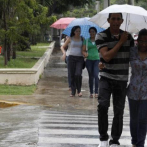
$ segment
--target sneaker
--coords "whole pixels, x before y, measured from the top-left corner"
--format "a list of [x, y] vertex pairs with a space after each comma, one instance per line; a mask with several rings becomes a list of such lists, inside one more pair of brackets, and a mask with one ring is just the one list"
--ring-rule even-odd
[[99, 143], [98, 147], [108, 147], [108, 141], [100, 141], [100, 145]]
[[111, 144], [110, 147], [118, 147], [120, 145], [116, 144]]

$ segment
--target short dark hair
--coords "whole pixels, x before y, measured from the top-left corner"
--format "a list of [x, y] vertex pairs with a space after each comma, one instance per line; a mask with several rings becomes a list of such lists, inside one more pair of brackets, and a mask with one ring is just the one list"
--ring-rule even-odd
[[138, 40], [139, 40], [141, 36], [147, 36], [147, 29], [143, 28], [145, 29], [141, 29], [139, 32], [137, 41]]
[[92, 30], [93, 29], [97, 34], [97, 29], [94, 27], [90, 27], [89, 29], [89, 33], [91, 29]]
[[[111, 15], [116, 13], [109, 13], [108, 19], [110, 19]], [[123, 19], [123, 17], [122, 13], [117, 13], [115, 14], [120, 14], [122, 19]]]
[[71, 30], [70, 38], [71, 37], [72, 37], [76, 34], [74, 33], [76, 29], [80, 28], [81, 30], [81, 27], [79, 26], [74, 26]]

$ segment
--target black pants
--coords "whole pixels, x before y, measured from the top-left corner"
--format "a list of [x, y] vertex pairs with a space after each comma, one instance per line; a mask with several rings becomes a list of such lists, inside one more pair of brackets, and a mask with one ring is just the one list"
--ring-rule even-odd
[[121, 135], [123, 126], [123, 116], [125, 103], [126, 91], [127, 82], [121, 81], [112, 80], [107, 78], [101, 77], [99, 82], [99, 86], [98, 107], [98, 130], [100, 135], [100, 139], [101, 141], [105, 141], [108, 140], [109, 137], [107, 133], [108, 129], [108, 109], [110, 105], [110, 98], [112, 93], [113, 99], [113, 109], [114, 115], [112, 124], [111, 133], [112, 140], [110, 140], [109, 144], [119, 144], [119, 141], [118, 141]]
[[147, 132], [147, 100], [135, 100], [129, 99], [130, 116], [130, 129], [132, 140], [132, 144], [136, 146], [137, 147], [144, 147], [145, 145], [146, 136]]
[[71, 80], [71, 87], [72, 95], [75, 95], [76, 92], [76, 88], [78, 93], [82, 92], [81, 91], [82, 81], [82, 74], [83, 66], [84, 58], [81, 56], [73, 56], [69, 55], [68, 60], [68, 68], [70, 72]]

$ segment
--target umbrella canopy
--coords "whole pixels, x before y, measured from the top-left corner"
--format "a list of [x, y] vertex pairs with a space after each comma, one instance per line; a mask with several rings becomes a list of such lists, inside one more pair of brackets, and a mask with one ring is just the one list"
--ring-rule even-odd
[[89, 28], [91, 27], [95, 27], [97, 30], [97, 32], [100, 32], [104, 30], [105, 29], [101, 28], [92, 22], [88, 20], [91, 18], [86, 17], [84, 18], [78, 18], [72, 21], [62, 33], [63, 34], [68, 35], [66, 36], [70, 36], [71, 30], [73, 27], [79, 25], [81, 28], [81, 36], [85, 38], [86, 39], [90, 37], [89, 32]]
[[69, 25], [71, 21], [75, 19], [76, 18], [65, 17], [67, 18], [61, 18], [55, 22], [49, 27], [52, 27], [58, 29], [64, 29]]
[[129, 32], [134, 33], [138, 32], [139, 30], [143, 28], [147, 28], [147, 11], [141, 7], [137, 6], [134, 6], [125, 4], [123, 5], [112, 5], [106, 8], [98, 13], [90, 19], [90, 20], [99, 26], [104, 28], [108, 28], [109, 26], [109, 22], [108, 24], [107, 20], [109, 13], [122, 13], [123, 15], [124, 22], [122, 24], [120, 28]]

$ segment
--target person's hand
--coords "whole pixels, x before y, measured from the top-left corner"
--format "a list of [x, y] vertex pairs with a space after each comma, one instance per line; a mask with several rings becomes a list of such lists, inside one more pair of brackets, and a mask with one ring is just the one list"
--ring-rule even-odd
[[66, 58], [66, 54], [64, 53], [61, 58], [64, 62]]
[[87, 58], [88, 57], [88, 53], [86, 52], [83, 53], [84, 58]]
[[100, 70], [104, 69], [105, 68], [105, 64], [101, 62], [100, 61], [98, 66]]
[[126, 31], [122, 33], [120, 40], [123, 44], [124, 43], [127, 41], [128, 37], [128, 31], [127, 33]]

